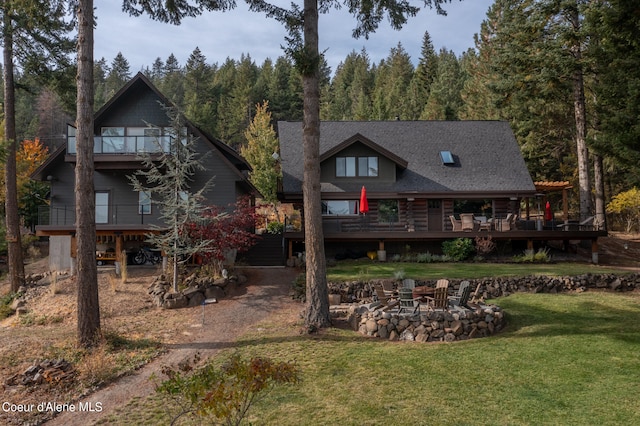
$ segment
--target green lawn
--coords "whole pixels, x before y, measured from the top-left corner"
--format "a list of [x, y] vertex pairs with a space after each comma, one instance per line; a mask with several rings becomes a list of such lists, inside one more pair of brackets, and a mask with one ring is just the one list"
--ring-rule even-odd
[[[295, 361], [301, 369], [302, 381], [299, 385], [277, 387], [251, 408], [249, 418], [252, 425], [601, 425], [640, 424], [640, 404], [636, 403], [640, 386], [640, 296], [637, 292], [625, 294], [589, 291], [575, 294], [517, 294], [490, 301], [502, 307], [507, 313], [507, 328], [496, 336], [448, 344], [442, 343], [391, 342], [362, 336], [352, 331], [334, 328], [317, 335], [299, 334], [301, 323], [289, 324], [264, 323], [255, 333], [241, 336], [235, 348], [226, 350], [225, 354], [237, 351], [248, 357], [254, 355], [266, 356], [278, 361]], [[165, 402], [156, 397], [146, 401], [136, 401], [105, 422], [113, 424], [169, 424]], [[486, 265], [449, 265], [449, 271], [444, 275], [445, 264], [420, 265], [426, 271], [407, 274], [415, 278], [458, 277], [457, 272], [465, 270], [459, 277], [487, 276], [481, 271], [473, 273]], [[545, 272], [524, 271], [528, 273], [567, 274], [567, 266], [558, 265]], [[378, 265], [390, 272], [406, 264]], [[341, 271], [339, 275], [356, 276], [362, 272]], [[335, 267], [329, 273], [337, 276]]]
[[378, 278], [393, 278], [395, 274], [401, 274], [406, 278], [435, 280], [440, 278], [457, 279], [467, 279], [498, 276], [516, 276], [539, 275], [558, 276], [577, 275], [587, 273], [597, 274], [604, 273], [629, 273], [622, 270], [610, 267], [581, 263], [566, 262], [562, 263], [485, 263], [481, 262], [439, 263], [417, 263], [391, 262], [381, 263], [362, 259], [354, 261], [341, 261], [335, 266], [328, 268], [328, 281], [343, 281]]

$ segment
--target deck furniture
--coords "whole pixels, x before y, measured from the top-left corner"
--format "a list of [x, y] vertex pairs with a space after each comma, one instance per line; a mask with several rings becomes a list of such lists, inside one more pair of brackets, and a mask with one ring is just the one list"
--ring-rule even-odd
[[456, 231], [461, 231], [462, 229], [462, 225], [461, 220], [455, 218], [455, 216], [451, 215], [449, 217], [452, 224], [453, 229], [451, 230]]
[[474, 215], [470, 213], [462, 213], [464, 214], [460, 214], [460, 218], [462, 227], [462, 231], [473, 231], [475, 230], [475, 226]]

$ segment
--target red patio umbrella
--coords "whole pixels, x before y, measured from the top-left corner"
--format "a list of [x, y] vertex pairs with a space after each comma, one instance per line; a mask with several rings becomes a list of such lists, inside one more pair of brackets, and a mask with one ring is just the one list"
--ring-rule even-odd
[[365, 214], [369, 212], [369, 208], [367, 199], [366, 190], [365, 186], [363, 186], [361, 190], [360, 200], [360, 204], [359, 209], [360, 213]]
[[545, 215], [544, 217], [546, 221], [552, 221], [553, 219], [553, 215], [551, 209], [550, 203], [551, 202], [547, 201], [545, 207]]

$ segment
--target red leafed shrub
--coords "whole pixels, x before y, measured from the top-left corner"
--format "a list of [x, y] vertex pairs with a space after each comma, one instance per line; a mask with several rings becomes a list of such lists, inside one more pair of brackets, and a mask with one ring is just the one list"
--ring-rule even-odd
[[220, 265], [229, 253], [235, 251], [244, 252], [254, 245], [258, 237], [254, 232], [257, 217], [256, 208], [252, 206], [249, 197], [241, 197], [235, 204], [225, 209], [215, 206], [209, 207], [197, 222], [190, 222], [186, 227], [189, 238], [195, 243], [203, 245], [203, 249], [199, 254], [202, 258], [204, 264]]

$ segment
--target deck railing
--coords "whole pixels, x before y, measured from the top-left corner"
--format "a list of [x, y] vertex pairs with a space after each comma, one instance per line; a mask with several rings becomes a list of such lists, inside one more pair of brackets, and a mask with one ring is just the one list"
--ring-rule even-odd
[[[106, 209], [96, 214], [96, 224], [113, 225], [140, 225], [159, 224], [157, 210], [153, 204], [144, 208], [151, 213], [142, 214], [140, 204], [114, 204], [108, 206], [98, 206], [98, 211], [102, 207]], [[75, 205], [57, 205], [55, 206], [40, 206], [38, 213], [38, 226], [70, 226], [75, 225], [76, 220]]]

